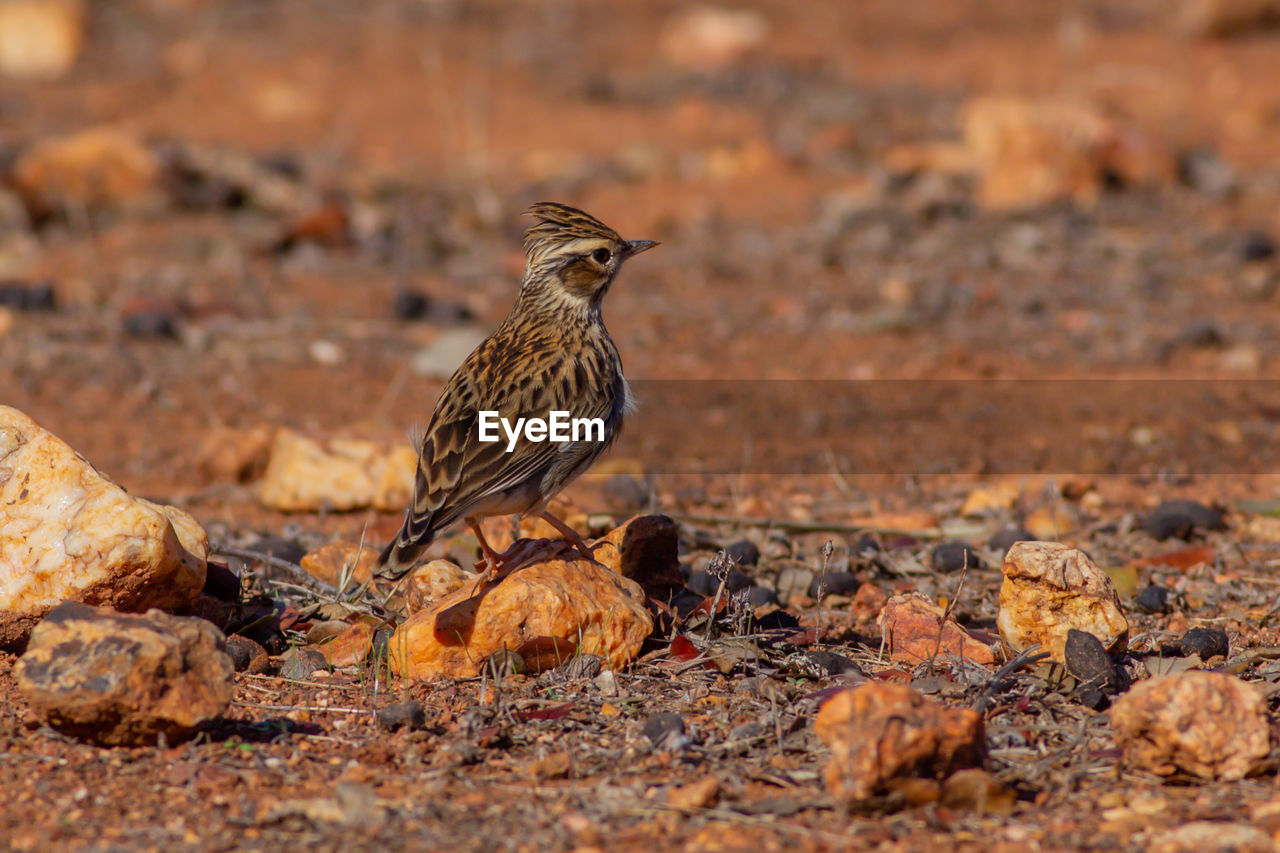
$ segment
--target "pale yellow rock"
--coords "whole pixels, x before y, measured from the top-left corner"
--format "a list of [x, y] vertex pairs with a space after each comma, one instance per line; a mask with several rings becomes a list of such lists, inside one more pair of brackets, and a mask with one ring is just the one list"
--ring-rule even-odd
[[555, 666], [579, 653], [599, 655], [615, 670], [631, 662], [654, 627], [640, 586], [596, 563], [576, 558], [536, 563], [518, 568], [499, 581], [478, 587], [472, 583], [412, 615], [391, 637], [389, 649], [392, 672], [417, 679], [474, 677], [480, 666], [492, 653], [506, 648], [520, 654], [529, 670], [535, 671]]
[[319, 442], [291, 430], [281, 429], [275, 436], [266, 470], [259, 488], [259, 499], [265, 506], [282, 511], [351, 510], [371, 507], [391, 511], [403, 510], [411, 498], [417, 453], [409, 446], [393, 446], [365, 440], [339, 439]]
[[969, 516], [985, 514], [994, 511], [1011, 509], [1016, 502], [1020, 493], [1018, 486], [1012, 483], [1002, 483], [991, 486], [977, 488], [968, 495], [961, 511], [961, 516]]
[[663, 28], [661, 47], [668, 60], [677, 65], [697, 69], [723, 68], [748, 57], [763, 45], [769, 34], [769, 24], [762, 14], [753, 10], [733, 9], [708, 5], [700, 5], [687, 8], [676, 14]]
[[423, 610], [438, 601], [462, 588], [476, 579], [475, 573], [468, 572], [450, 561], [443, 559], [436, 559], [414, 569], [405, 586], [404, 594], [409, 614]]
[[69, 599], [125, 611], [172, 610], [188, 606], [203, 588], [208, 547], [206, 534], [186, 512], [133, 498], [102, 475], [72, 449], [17, 409], [0, 406], [0, 648], [22, 648], [36, 622], [58, 604]]
[[1017, 542], [1006, 553], [1002, 569], [1004, 579], [1000, 593], [1000, 606], [997, 623], [1002, 639], [1017, 652], [1036, 642], [1057, 661], [1064, 662], [1064, 647], [1068, 631], [1074, 628], [1095, 635], [1110, 652], [1118, 651], [1127, 645], [1128, 625], [1112, 582], [1107, 574], [1095, 566], [1084, 552], [1054, 542]]
[[85, 16], [84, 4], [78, 0], [0, 0], [0, 74], [19, 79], [56, 79], [71, 70], [82, 48], [84, 38]]

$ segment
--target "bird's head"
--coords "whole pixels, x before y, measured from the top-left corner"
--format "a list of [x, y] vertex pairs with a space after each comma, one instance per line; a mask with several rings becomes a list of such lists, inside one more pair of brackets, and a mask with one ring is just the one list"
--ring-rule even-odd
[[537, 220], [526, 232], [524, 241], [527, 263], [524, 288], [555, 289], [561, 295], [582, 303], [598, 304], [625, 260], [659, 244], [649, 240], [625, 240], [615, 231], [581, 210], [557, 203], [541, 202], [530, 207], [526, 213]]

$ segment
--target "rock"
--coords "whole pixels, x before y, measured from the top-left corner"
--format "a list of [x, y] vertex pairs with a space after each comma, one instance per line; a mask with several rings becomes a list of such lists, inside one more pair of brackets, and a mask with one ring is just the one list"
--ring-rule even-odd
[[132, 300], [122, 308], [121, 321], [121, 329], [128, 336], [141, 339], [164, 339], [175, 341], [180, 339], [180, 322], [178, 316], [178, 306], [171, 304], [166, 304], [157, 300], [145, 299]]
[[668, 60], [677, 66], [697, 70], [708, 71], [726, 68], [754, 54], [763, 44], [769, 33], [769, 24], [762, 14], [753, 10], [730, 9], [707, 5], [699, 5], [685, 8], [665, 24], [661, 38], [661, 47]]
[[724, 548], [727, 556], [740, 566], [754, 566], [758, 564], [760, 557], [760, 551], [757, 545], [749, 540], [742, 539], [731, 543]]
[[234, 667], [220, 632], [204, 620], [171, 616], [155, 609], [143, 615], [126, 615], [69, 601], [56, 608], [35, 628], [26, 651], [14, 669], [18, 686], [28, 698], [32, 711], [62, 733], [103, 745], [153, 745], [161, 735], [170, 743], [189, 737], [198, 726], [221, 713], [230, 705]]
[[685, 735], [686, 729], [683, 719], [678, 713], [662, 711], [653, 714], [645, 721], [642, 732], [651, 742], [655, 750], [662, 751], [674, 751], [680, 749], [688, 740]]
[[829, 571], [815, 574], [807, 592], [810, 598], [819, 601], [829, 595], [851, 596], [857, 593], [862, 583], [855, 574], [847, 571]]
[[919, 593], [906, 593], [889, 598], [877, 620], [890, 658], [915, 664], [952, 655], [983, 665], [993, 665], [998, 655], [998, 643], [994, 637], [985, 637], [962, 627], [949, 617], [944, 621], [944, 610]]
[[1110, 578], [1094, 564], [1084, 552], [1051, 542], [1021, 542], [1014, 545], [1005, 556], [1002, 568], [1004, 579], [1000, 592], [1000, 605], [997, 622], [1001, 636], [1014, 651], [1020, 651], [1036, 642], [1057, 661], [1065, 662], [1064, 649], [1068, 632], [1073, 628], [1094, 634], [1110, 654], [1125, 649], [1128, 637], [1128, 625]]
[[1247, 263], [1266, 260], [1274, 256], [1276, 252], [1276, 246], [1271, 237], [1264, 232], [1257, 230], [1251, 230], [1245, 234], [1240, 247], [1240, 254], [1241, 260]]
[[1010, 509], [1014, 506], [1020, 495], [1021, 489], [1014, 483], [1001, 483], [993, 486], [978, 488], [969, 493], [962, 507], [960, 514], [965, 517], [991, 514]]
[[13, 280], [0, 281], [0, 305], [20, 312], [51, 312], [57, 309], [56, 291], [50, 282], [29, 282]]
[[1151, 584], [1139, 591], [1134, 600], [1136, 607], [1146, 613], [1166, 613], [1171, 610], [1170, 599], [1170, 591], [1167, 587]]
[[767, 588], [762, 586], [752, 585], [747, 590], [747, 596], [746, 600], [748, 605], [755, 608], [779, 603], [776, 595], [773, 590]]
[[807, 566], [801, 565], [790, 565], [782, 568], [778, 573], [775, 583], [775, 588], [781, 601], [788, 602], [796, 595], [807, 595], [816, 578], [816, 572]]
[[651, 503], [653, 495], [651, 486], [644, 480], [632, 474], [621, 473], [608, 477], [602, 488], [603, 497], [608, 508], [612, 511], [632, 513], [647, 508]]
[[358, 543], [338, 542], [327, 543], [318, 549], [303, 556], [298, 564], [312, 576], [336, 588], [345, 574], [347, 579], [346, 588], [361, 584], [369, 580], [378, 557], [378, 551], [366, 543], [362, 548]]
[[1020, 527], [1007, 527], [1001, 529], [991, 536], [988, 542], [988, 547], [1003, 556], [1014, 543], [1022, 541], [1036, 541], [1036, 536], [1024, 528]]
[[470, 309], [459, 303], [439, 300], [420, 290], [407, 288], [398, 290], [394, 295], [392, 305], [392, 314], [396, 319], [406, 321], [427, 321], [441, 323], [454, 323], [469, 322], [475, 319]]
[[209, 431], [205, 436], [197, 453], [197, 464], [201, 473], [207, 480], [246, 483], [261, 477], [267, 466], [276, 431], [274, 426], [260, 425], [247, 429], [220, 428]]
[[411, 614], [423, 610], [454, 592], [473, 582], [476, 577], [476, 573], [468, 572], [448, 560], [436, 559], [414, 569], [406, 583], [404, 593], [407, 604], [407, 613]]
[[36, 218], [62, 213], [76, 214], [119, 209], [135, 210], [159, 207], [163, 202], [160, 181], [161, 168], [154, 155], [142, 142], [125, 132], [108, 128], [94, 128], [70, 136], [50, 138], [36, 143], [20, 154], [12, 169], [12, 182]]
[[323, 654], [317, 650], [305, 648], [295, 647], [286, 651], [279, 661], [279, 677], [302, 681], [310, 680], [316, 671], [327, 671], [329, 666]]
[[805, 657], [811, 661], [827, 675], [832, 677], [850, 673], [862, 675], [862, 671], [855, 662], [844, 656], [837, 653], [819, 649], [811, 649], [804, 652]]
[[945, 573], [957, 572], [963, 569], [982, 569], [984, 565], [976, 550], [962, 542], [945, 542], [937, 545], [930, 551], [930, 565], [934, 571]]
[[671, 807], [683, 810], [703, 809], [713, 807], [719, 799], [722, 790], [719, 780], [713, 776], [709, 776], [700, 780], [670, 789], [667, 794], [667, 804]]
[[0, 647], [20, 651], [36, 622], [62, 601], [74, 600], [124, 611], [175, 610], [190, 606], [204, 586], [208, 545], [205, 533], [186, 512], [133, 498], [105, 478], [71, 448], [16, 409], [0, 405]]
[[1198, 655], [1202, 661], [1207, 661], [1214, 657], [1227, 657], [1229, 653], [1229, 638], [1225, 631], [1215, 628], [1196, 627], [1188, 630], [1180, 640], [1180, 648], [1183, 655]]
[[[513, 527], [512, 516], [493, 516], [481, 521], [481, 526], [488, 542], [495, 551], [504, 551], [514, 544], [516, 538], [564, 540], [563, 534], [539, 515], [522, 516]], [[573, 529], [585, 532], [589, 525], [589, 517], [570, 500], [562, 495], [553, 498], [548, 506], [549, 510]]]
[[376, 715], [379, 725], [388, 730], [403, 728], [420, 729], [426, 724], [425, 710], [421, 702], [414, 700], [408, 700], [391, 704], [379, 710]]
[[1105, 693], [1114, 692], [1119, 686], [1119, 675], [1117, 669], [1099, 640], [1093, 634], [1071, 628], [1067, 634], [1064, 649], [1065, 664], [1068, 672], [1084, 685], [1092, 686]]
[[939, 803], [947, 808], [984, 814], [1010, 814], [1016, 802], [1016, 791], [1000, 782], [987, 771], [977, 768], [958, 770], [945, 779], [941, 787]]
[[0, 4], [0, 75], [20, 79], [52, 80], [63, 76], [71, 70], [84, 44], [85, 6], [81, 0], [3, 0]]
[[1221, 511], [1192, 500], [1180, 499], [1163, 501], [1143, 521], [1143, 529], [1158, 542], [1172, 537], [1187, 539], [1198, 530], [1221, 530], [1227, 528]]
[[1267, 758], [1273, 744], [1264, 699], [1259, 691], [1234, 676], [1216, 672], [1188, 671], [1176, 675], [1141, 681], [1115, 702], [1109, 716], [1126, 763], [1164, 777], [1181, 771], [1202, 778], [1233, 781], [1268, 770]]
[[981, 714], [971, 709], [950, 709], [905, 686], [881, 682], [871, 682], [840, 692], [822, 705], [815, 721], [815, 731], [833, 752], [824, 774], [829, 792], [839, 801], [851, 804], [885, 790], [895, 780], [912, 777], [941, 780], [958, 770], [981, 766], [984, 753], [984, 728]]
[[1042, 507], [1029, 514], [1025, 520], [1026, 529], [1032, 534], [1031, 539], [1036, 540], [1044, 540], [1048, 541], [1060, 539], [1076, 527], [1077, 521], [1075, 515], [1065, 506], [1059, 505], [1054, 507]]
[[427, 345], [414, 353], [410, 360], [410, 368], [416, 375], [439, 379], [447, 379], [453, 374], [463, 361], [486, 337], [486, 333], [477, 327], [468, 326], [444, 330]]
[[1117, 179], [1126, 184], [1170, 183], [1178, 173], [1175, 159], [1165, 147], [1129, 128], [1122, 127], [1087, 105], [1066, 101], [982, 96], [971, 99], [961, 109], [964, 143], [968, 155], [976, 165], [979, 178], [977, 193], [979, 203], [992, 210], [1024, 209], [1066, 199], [1083, 202], [1095, 201], [1109, 181]]
[[371, 441], [342, 439], [319, 442], [287, 429], [280, 429], [274, 438], [268, 464], [258, 491], [259, 500], [267, 507], [283, 511], [315, 511], [323, 509], [345, 511], [370, 507], [388, 511], [402, 511], [411, 499], [414, 475], [417, 467], [417, 451], [406, 445], [389, 446]]
[[1179, 157], [1178, 167], [1180, 180], [1189, 187], [1216, 199], [1225, 199], [1240, 188], [1233, 168], [1212, 150], [1199, 149], [1185, 152]]
[[339, 634], [322, 644], [321, 652], [329, 666], [335, 667], [357, 666], [367, 659], [373, 644], [374, 628], [363, 622], [356, 622]]
[[262, 674], [270, 671], [270, 663], [267, 651], [261, 644], [243, 635], [233, 634], [226, 637], [225, 647], [228, 654], [231, 658], [236, 672], [247, 672], [253, 674]]
[[1182, 0], [1174, 18], [1178, 29], [1185, 34], [1197, 37], [1228, 38], [1280, 25], [1280, 0]]
[[604, 566], [639, 584], [647, 596], [665, 603], [685, 585], [680, 573], [678, 555], [678, 532], [675, 522], [665, 515], [643, 515], [633, 517], [591, 544], [595, 559]]
[[1242, 823], [1227, 823], [1217, 820], [1206, 820], [1193, 822], [1158, 833], [1146, 846], [1147, 853], [1274, 853], [1276, 845], [1271, 836], [1257, 827]]
[[[701, 595], [709, 597], [714, 596], [722, 583], [722, 578], [711, 572], [704, 569], [692, 572], [686, 584], [688, 589]], [[751, 588], [753, 580], [747, 575], [735, 568], [725, 573], [723, 580], [724, 590], [723, 595], [728, 596]]]
[[522, 655], [530, 672], [550, 668], [577, 653], [597, 654], [606, 659], [612, 669], [620, 669], [633, 660], [653, 626], [642, 589], [632, 581], [586, 559], [555, 560], [523, 566], [476, 591], [471, 587], [461, 588], [411, 617], [397, 629], [389, 644], [392, 672], [415, 679], [472, 677], [480, 673], [477, 664], [499, 649], [511, 649]]

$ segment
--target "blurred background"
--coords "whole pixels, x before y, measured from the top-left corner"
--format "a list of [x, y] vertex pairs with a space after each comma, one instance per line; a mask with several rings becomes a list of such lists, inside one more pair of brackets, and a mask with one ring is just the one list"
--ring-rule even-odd
[[[269, 427], [401, 441], [408, 424], [427, 418], [443, 380], [510, 307], [523, 265], [521, 210], [539, 199], [579, 205], [630, 237], [663, 241], [626, 270], [606, 303], [606, 318], [633, 379], [1257, 378], [1278, 375], [1280, 191], [1280, 0], [1135, 0], [1120, 2], [882, 0], [736, 3], [200, 0], [0, 0], [0, 401], [22, 408], [128, 486], [173, 495], [248, 477], [245, 458], [217, 455]], [[804, 417], [765, 400], [747, 408], [715, 407], [713, 426], [682, 437], [708, 453], [754, 422], [793, 421], [803, 445]], [[1271, 435], [1276, 407], [1246, 406], [1228, 422], [1198, 409], [1174, 417], [1212, 420], [1219, 447], [1240, 449]], [[621, 464], [671, 442], [671, 423], [648, 445], [643, 415]], [[942, 441], [959, 426], [923, 407], [918, 419]], [[1044, 441], [1074, 440], [1078, 423], [1047, 424]], [[1130, 445], [1139, 423], [1101, 424]]]

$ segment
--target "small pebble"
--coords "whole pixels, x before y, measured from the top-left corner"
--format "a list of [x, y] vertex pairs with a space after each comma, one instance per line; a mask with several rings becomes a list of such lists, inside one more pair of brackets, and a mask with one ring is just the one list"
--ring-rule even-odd
[[1274, 241], [1264, 232], [1257, 230], [1247, 232], [1242, 242], [1240, 251], [1242, 260], [1246, 262], [1254, 262], [1268, 259], [1275, 255], [1276, 249]]
[[420, 319], [426, 315], [431, 305], [431, 300], [425, 293], [412, 289], [403, 289], [396, 292], [393, 298], [392, 307], [392, 315], [399, 320], [415, 320]]
[[840, 595], [853, 596], [862, 584], [857, 576], [850, 572], [844, 571], [836, 571], [815, 576], [808, 591], [809, 597], [816, 601], [827, 595]]
[[746, 566], [753, 566], [758, 564], [760, 557], [760, 550], [752, 541], [743, 539], [731, 543], [724, 549], [726, 553], [737, 565]]
[[671, 599], [670, 604], [680, 619], [686, 619], [707, 597], [686, 589], [679, 592]]
[[644, 509], [650, 504], [652, 493], [650, 486], [641, 478], [628, 474], [619, 474], [610, 477], [605, 482], [602, 490], [606, 503], [611, 509], [619, 511], [634, 511]]
[[158, 310], [140, 310], [125, 314], [122, 319], [122, 327], [125, 333], [133, 337], [142, 338], [163, 338], [176, 340], [179, 336], [177, 322], [175, 316], [169, 313]]
[[1195, 501], [1183, 499], [1175, 499], [1162, 502], [1143, 521], [1143, 529], [1157, 541], [1163, 541], [1171, 537], [1186, 539], [1198, 530], [1220, 530], [1226, 527], [1222, 512], [1216, 509]]
[[1203, 662], [1219, 656], [1226, 657], [1229, 653], [1229, 638], [1224, 630], [1216, 628], [1195, 627], [1188, 630], [1180, 640], [1180, 647], [1183, 655], [1197, 654]]
[[[705, 570], [699, 570], [692, 573], [686, 585], [688, 589], [701, 595], [708, 597], [714, 596], [720, 585], [720, 578], [714, 574]], [[737, 570], [731, 570], [724, 579], [726, 593], [734, 593], [744, 591], [752, 586], [752, 579], [742, 572]]]
[[965, 568], [974, 569], [981, 569], [983, 565], [982, 560], [975, 549], [963, 542], [945, 542], [937, 545], [930, 551], [930, 565], [935, 571], [945, 573], [958, 572]]
[[750, 606], [755, 607], [778, 603], [778, 599], [774, 591], [762, 586], [751, 586], [747, 592], [747, 602]]
[[1002, 556], [1006, 553], [1013, 544], [1020, 541], [1036, 541], [1034, 534], [1022, 527], [1006, 527], [993, 534], [988, 542], [989, 548]]
[[659, 712], [650, 716], [645, 722], [642, 730], [644, 735], [650, 740], [656, 750], [665, 751], [671, 751], [681, 748], [687, 741], [685, 734], [686, 729], [682, 717], [678, 714], [671, 712]]
[[1064, 652], [1067, 671], [1084, 685], [1096, 688], [1105, 692], [1113, 692], [1119, 684], [1119, 674], [1101, 642], [1093, 634], [1075, 629], [1069, 629], [1065, 643]]
[[425, 724], [425, 710], [422, 704], [416, 700], [407, 700], [389, 705], [377, 711], [376, 717], [379, 725], [388, 730], [394, 730], [405, 727], [416, 729], [422, 728]]
[[56, 309], [56, 296], [52, 284], [46, 282], [32, 283], [10, 280], [0, 281], [0, 306], [23, 312], [48, 312]]
[[319, 670], [325, 670], [329, 668], [327, 662], [321, 653], [312, 649], [305, 649], [296, 647], [287, 651], [281, 658], [279, 665], [279, 677], [297, 680], [310, 680], [313, 674]]
[[259, 643], [242, 635], [233, 634], [226, 637], [226, 650], [233, 662], [236, 672], [252, 672], [256, 674], [261, 674], [269, 669], [269, 664], [267, 650]]
[[236, 603], [240, 602], [241, 588], [240, 577], [224, 564], [211, 561], [207, 563], [206, 576], [203, 593], [226, 603]]
[[1106, 693], [1094, 685], [1088, 684], [1081, 684], [1074, 693], [1074, 697], [1084, 706], [1092, 710], [1099, 711], [1105, 710], [1110, 704], [1110, 699]]
[[599, 656], [591, 654], [581, 654], [573, 657], [557, 668], [557, 672], [562, 672], [567, 679], [594, 679], [603, 670], [603, 661]]
[[1151, 584], [1141, 590], [1134, 599], [1136, 607], [1140, 610], [1147, 613], [1166, 613], [1171, 610], [1170, 601], [1170, 589], [1156, 584]]
[[813, 649], [805, 652], [805, 656], [824, 670], [825, 674], [829, 676], [837, 676], [847, 672], [861, 673], [860, 668], [851, 660], [844, 656], [837, 653], [819, 649]]
[[863, 533], [856, 541], [853, 545], [853, 553], [863, 556], [867, 556], [879, 553], [883, 550], [879, 542], [872, 535]]
[[800, 624], [796, 616], [783, 609], [776, 609], [758, 618], [753, 618], [750, 622], [750, 630], [765, 632], [769, 631], [788, 630], [798, 628]]

